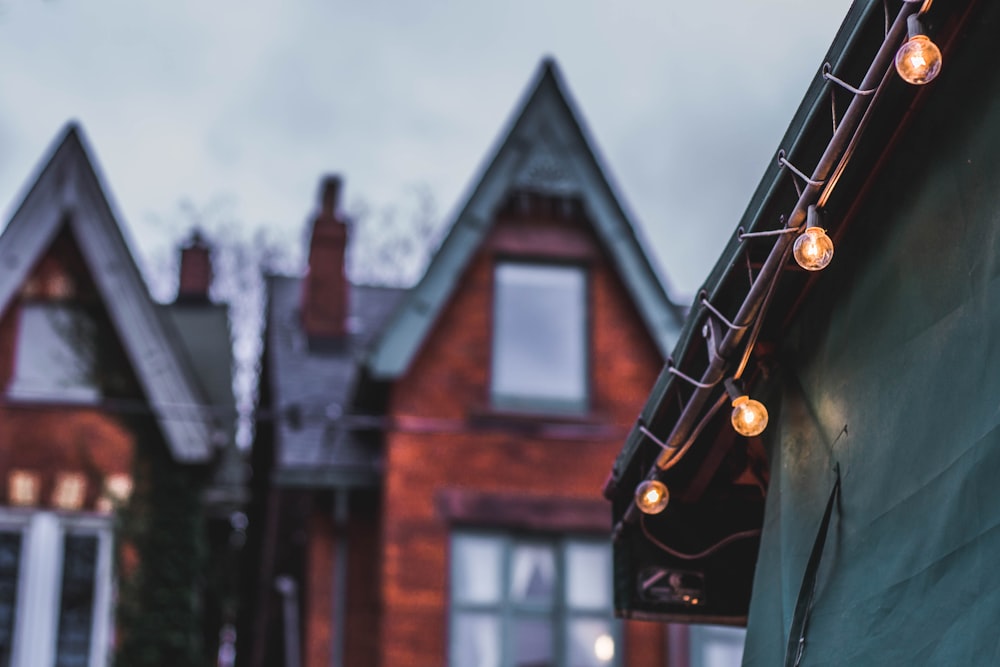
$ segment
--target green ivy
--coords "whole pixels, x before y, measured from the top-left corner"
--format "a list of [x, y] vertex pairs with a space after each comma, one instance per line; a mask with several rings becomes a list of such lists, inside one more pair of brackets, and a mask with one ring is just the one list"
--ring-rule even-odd
[[[146, 667], [212, 665], [203, 645], [203, 610], [200, 602], [207, 559], [201, 497], [206, 475], [199, 467], [180, 465], [173, 460], [155, 425], [148, 419], [135, 419], [134, 491], [128, 506], [119, 510], [116, 528], [119, 582], [119, 596], [117, 608], [118, 646], [115, 663], [116, 667]], [[124, 558], [126, 551], [133, 551], [135, 558]]]

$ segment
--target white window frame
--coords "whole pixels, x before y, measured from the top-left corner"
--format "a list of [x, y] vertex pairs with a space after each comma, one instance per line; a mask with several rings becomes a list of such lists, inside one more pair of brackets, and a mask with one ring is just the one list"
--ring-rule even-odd
[[54, 666], [62, 588], [63, 556], [63, 538], [69, 533], [82, 532], [96, 536], [98, 547], [95, 576], [90, 649], [87, 667], [104, 667], [109, 663], [110, 651], [112, 581], [112, 535], [110, 518], [103, 516], [1, 508], [0, 513], [0, 531], [20, 531], [22, 535], [12, 649], [11, 665]]
[[[572, 544], [602, 544], [606, 541], [592, 535], [571, 533], [532, 535], [493, 530], [469, 528], [457, 528], [449, 535], [452, 546], [456, 538], [468, 537], [493, 539], [501, 549], [499, 581], [500, 597], [497, 602], [460, 602], [455, 599], [454, 580], [456, 564], [453, 559], [450, 565], [448, 666], [463, 667], [454, 663], [453, 649], [458, 615], [464, 612], [492, 614], [499, 623], [498, 643], [500, 650], [499, 667], [509, 667], [513, 662], [511, 637], [513, 624], [518, 619], [534, 616], [548, 619], [553, 625], [553, 664], [561, 667], [569, 662], [565, 651], [568, 628], [573, 621], [591, 619], [608, 622], [614, 645], [614, 657], [606, 663], [608, 667], [620, 667], [623, 663], [623, 634], [620, 622], [614, 618], [611, 602], [612, 592], [608, 591], [609, 605], [604, 609], [571, 607], [568, 602], [568, 551]], [[516, 547], [534, 545], [554, 548], [556, 556], [555, 581], [555, 598], [550, 608], [536, 607], [532, 602], [517, 602], [509, 599], [512, 571], [512, 554]], [[612, 575], [609, 567], [607, 577], [610, 590]]]

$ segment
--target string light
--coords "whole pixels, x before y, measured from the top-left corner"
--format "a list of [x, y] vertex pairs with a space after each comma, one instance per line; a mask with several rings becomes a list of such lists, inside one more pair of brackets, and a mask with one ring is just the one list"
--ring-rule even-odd
[[726, 387], [732, 400], [733, 411], [731, 417], [733, 428], [740, 434], [747, 437], [755, 437], [764, 431], [768, 422], [768, 413], [764, 405], [759, 401], [752, 399], [738, 388], [733, 380], [726, 380]]
[[828, 266], [833, 257], [834, 249], [833, 242], [826, 233], [819, 225], [819, 216], [815, 206], [811, 204], [807, 210], [807, 222], [805, 230], [796, 240], [793, 247], [793, 255], [797, 263], [803, 268], [810, 271], [818, 271]]
[[665, 484], [657, 480], [645, 480], [637, 486], [635, 493], [635, 503], [639, 510], [646, 514], [657, 514], [663, 511], [669, 503], [669, 492]]
[[895, 57], [895, 67], [901, 78], [910, 84], [923, 85], [930, 82], [939, 74], [942, 64], [942, 55], [940, 50], [926, 35], [917, 13], [909, 16], [907, 20], [908, 38], [898, 50]]
[[38, 474], [32, 471], [14, 469], [8, 473], [8, 496], [10, 504], [16, 506], [32, 506], [38, 504], [40, 492], [40, 478]]
[[56, 476], [55, 486], [52, 496], [52, 504], [61, 509], [74, 511], [79, 510], [83, 507], [86, 495], [87, 485], [87, 480], [84, 474], [79, 472], [59, 472]]
[[[829, 244], [829, 249], [808, 253], [826, 257], [825, 267], [833, 257], [833, 243], [818, 224], [807, 225], [810, 218], [816, 219], [816, 201], [826, 201], [853, 152], [854, 144], [861, 132], [872, 103], [884, 90], [880, 83], [894, 63], [902, 78], [917, 85], [929, 82], [939, 74], [941, 66], [940, 50], [926, 36], [917, 15], [929, 9], [931, 0], [903, 0], [904, 6], [890, 25], [887, 17], [884, 40], [859, 85], [855, 87], [833, 75], [833, 67], [827, 63], [823, 68], [823, 78], [851, 92], [854, 96], [842, 117], [837, 118], [835, 103], [833, 113], [834, 131], [811, 176], [795, 167], [782, 149], [777, 156], [779, 165], [793, 174], [798, 200], [781, 229], [747, 232], [742, 225], [737, 232], [738, 240], [757, 237], [778, 237], [755, 276], [750, 268], [750, 288], [732, 321], [748, 323], [738, 330], [734, 328], [709, 347], [710, 363], [698, 379], [683, 373], [669, 362], [666, 371], [695, 387], [687, 399], [679, 392], [680, 413], [664, 440], [654, 437], [641, 423], [629, 437], [630, 444], [638, 433], [648, 437], [663, 449], [649, 475], [661, 472], [677, 462], [697, 439], [702, 425], [710, 420], [714, 410], [705, 413], [702, 409], [711, 391], [732, 370], [726, 362], [730, 355], [744, 343], [744, 326], [752, 326], [754, 334], [758, 331], [779, 277], [796, 245], [800, 247], [821, 237]], [[753, 438], [767, 429], [768, 417], [766, 406], [734, 388], [733, 380], [725, 380], [733, 409], [732, 420], [735, 431]], [[616, 523], [612, 532], [613, 541], [620, 540], [628, 525], [638, 522], [649, 541], [666, 549], [648, 530], [644, 522], [643, 495], [647, 482], [643, 481], [635, 491], [635, 499]], [[756, 338], [753, 334], [735, 376], [742, 374]], [[723, 394], [716, 405], [720, 408], [727, 396]], [[805, 238], [793, 239], [787, 237], [795, 233]], [[728, 271], [721, 280], [730, 278]], [[657, 406], [665, 399], [660, 396]]]

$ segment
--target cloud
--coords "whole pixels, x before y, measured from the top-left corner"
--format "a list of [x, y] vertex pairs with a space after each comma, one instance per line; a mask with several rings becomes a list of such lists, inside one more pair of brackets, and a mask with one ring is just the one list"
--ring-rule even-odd
[[251, 6], [231, 0], [137, 3], [127, 0], [10, 3], [0, 20], [0, 197], [11, 197], [65, 120], [81, 117], [140, 246], [163, 243], [163, 233], [144, 222], [172, 210], [182, 197], [203, 203], [227, 194], [250, 225], [266, 221], [295, 239], [312, 206], [317, 179], [328, 170], [345, 173], [349, 197], [361, 197], [377, 209], [390, 205], [416, 183], [426, 183], [442, 211], [452, 211], [494, 144], [543, 55], [555, 55], [616, 182], [678, 293], [693, 294], [736, 224], [849, 3], [804, 3], [798, 0], [677, 4], [646, 0], [612, 3], [589, 0], [416, 3], [400, 0], [371, 3], [262, 1]]

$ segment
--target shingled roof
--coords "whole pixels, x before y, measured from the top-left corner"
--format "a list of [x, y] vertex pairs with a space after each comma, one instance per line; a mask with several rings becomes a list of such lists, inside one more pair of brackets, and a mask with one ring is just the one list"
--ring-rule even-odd
[[268, 302], [265, 361], [268, 368], [276, 439], [276, 481], [283, 484], [311, 486], [372, 484], [378, 480], [379, 452], [357, 439], [351, 412], [354, 392], [361, 362], [374, 335], [380, 331], [405, 292], [401, 289], [351, 285], [350, 290], [349, 334], [335, 345], [310, 346], [302, 326], [299, 307], [303, 280], [296, 277], [270, 276], [267, 280]]

